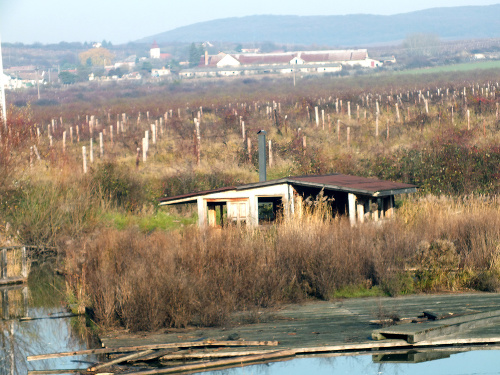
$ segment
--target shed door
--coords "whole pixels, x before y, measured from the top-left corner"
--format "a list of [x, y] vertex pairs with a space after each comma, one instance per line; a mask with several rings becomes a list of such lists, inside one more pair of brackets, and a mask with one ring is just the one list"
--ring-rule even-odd
[[238, 222], [246, 221], [248, 214], [248, 206], [247, 202], [243, 201], [244, 202], [228, 202], [228, 218], [233, 221]]

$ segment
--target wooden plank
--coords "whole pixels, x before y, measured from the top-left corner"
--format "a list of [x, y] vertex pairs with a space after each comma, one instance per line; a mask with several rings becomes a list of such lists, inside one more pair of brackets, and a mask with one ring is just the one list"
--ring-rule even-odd
[[172, 349], [156, 350], [152, 354], [143, 356], [138, 360], [145, 361], [149, 361], [155, 359], [161, 358], [165, 356], [169, 355], [172, 353], [177, 352], [179, 351], [175, 348]]
[[387, 338], [394, 338], [403, 339], [412, 344], [420, 341], [429, 340], [434, 338], [456, 334], [468, 330], [481, 327], [490, 326], [500, 322], [500, 310], [494, 310], [486, 312], [473, 314], [463, 315], [457, 317], [451, 318], [419, 324], [410, 323], [376, 330], [371, 333], [374, 340], [383, 340]]
[[194, 371], [231, 365], [239, 365], [243, 363], [249, 363], [270, 360], [281, 358], [292, 357], [296, 355], [296, 350], [282, 350], [280, 351], [275, 351], [267, 354], [244, 357], [238, 357], [217, 361], [205, 362], [194, 364], [165, 368], [129, 373], [129, 375], [148, 375], [163, 374], [185, 372], [190, 371]]
[[455, 338], [451, 339], [431, 340], [422, 341], [411, 345], [415, 347], [432, 346], [463, 345], [494, 344], [500, 344], [500, 337], [476, 337], [474, 338]]
[[141, 351], [137, 353], [130, 354], [123, 356], [120, 357], [107, 362], [92, 366], [87, 369], [87, 371], [92, 372], [94, 372], [111, 366], [117, 364], [140, 358], [141, 357], [145, 356], [154, 352], [156, 350], [150, 349], [149, 350]]
[[387, 341], [368, 342], [362, 343], [344, 344], [329, 346], [324, 346], [296, 349], [296, 353], [299, 354], [324, 353], [329, 352], [340, 352], [358, 350], [371, 350], [375, 349], [398, 348], [403, 348], [412, 347], [404, 340], [385, 340]]
[[92, 349], [69, 352], [55, 353], [30, 356], [27, 357], [27, 361], [31, 361], [69, 356], [117, 353], [124, 353], [143, 350], [154, 349], [179, 348], [210, 347], [219, 346], [223, 347], [254, 346], [278, 346], [278, 341], [224, 341], [204, 340], [206, 341], [195, 342], [171, 343], [148, 345], [144, 345], [128, 347], [105, 348], [99, 349]]
[[210, 359], [225, 358], [243, 356], [255, 355], [259, 355], [266, 354], [273, 350], [257, 350], [255, 351], [241, 351], [221, 352], [223, 351], [205, 353], [207, 352], [189, 353], [183, 353], [167, 354], [159, 356], [160, 360], [165, 361], [182, 360], [205, 359]]

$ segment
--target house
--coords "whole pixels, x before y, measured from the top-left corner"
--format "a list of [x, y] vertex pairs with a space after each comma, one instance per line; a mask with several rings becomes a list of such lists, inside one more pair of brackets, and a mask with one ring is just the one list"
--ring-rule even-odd
[[253, 226], [272, 221], [281, 214], [286, 218], [290, 218], [294, 214], [300, 214], [303, 206], [303, 202], [310, 197], [315, 198], [321, 192], [329, 201], [333, 215], [347, 215], [350, 219], [352, 225], [367, 220], [377, 220], [394, 216], [394, 199], [396, 195], [416, 192], [416, 186], [407, 184], [340, 174], [329, 175], [289, 177], [276, 180], [266, 181], [238, 186], [225, 187], [212, 190], [167, 197], [160, 199], [160, 205], [197, 204], [199, 223], [200, 227], [222, 225], [229, 223], [243, 223]]

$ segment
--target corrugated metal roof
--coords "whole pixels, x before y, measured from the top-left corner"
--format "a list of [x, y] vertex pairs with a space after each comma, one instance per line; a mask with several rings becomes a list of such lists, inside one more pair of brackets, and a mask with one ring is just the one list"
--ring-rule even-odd
[[289, 177], [281, 179], [242, 185], [235, 187], [226, 187], [205, 191], [195, 192], [171, 197], [161, 198], [159, 203], [165, 203], [170, 201], [183, 200], [194, 197], [232, 190], [244, 190], [286, 183], [291, 185], [306, 186], [346, 192], [376, 196], [381, 196], [415, 192], [417, 187], [414, 185], [396, 182], [381, 180], [374, 178], [369, 178], [340, 174], [331, 174], [329, 175], [321, 175], [305, 176]]
[[327, 185], [333, 187], [340, 187], [346, 189], [350, 189], [358, 191], [362, 190], [373, 193], [396, 190], [416, 188], [415, 184], [413, 185], [396, 182], [381, 180], [374, 178], [369, 178], [339, 174], [332, 174], [330, 175], [313, 176], [291, 177], [287, 179], [292, 182], [294, 181], [310, 183], [310, 184]]

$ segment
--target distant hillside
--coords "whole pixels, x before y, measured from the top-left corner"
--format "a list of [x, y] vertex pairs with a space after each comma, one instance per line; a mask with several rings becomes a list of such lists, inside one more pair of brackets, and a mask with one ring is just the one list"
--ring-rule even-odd
[[500, 38], [500, 4], [487, 6], [472, 6], [431, 9], [389, 16], [359, 14], [340, 16], [285, 16], [263, 15], [221, 19], [198, 23], [143, 38], [137, 42], [151, 43], [154, 39], [159, 43], [184, 42], [188, 43], [208, 41], [245, 43], [266, 41], [285, 44], [344, 46], [348, 47], [401, 41], [409, 34], [418, 32], [433, 33], [444, 39]]

